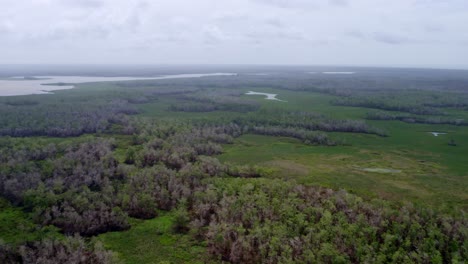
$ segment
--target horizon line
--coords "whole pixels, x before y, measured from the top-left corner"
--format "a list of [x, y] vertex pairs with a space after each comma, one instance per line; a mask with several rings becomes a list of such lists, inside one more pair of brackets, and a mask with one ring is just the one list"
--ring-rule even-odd
[[267, 64], [263, 63], [0, 63], [0, 66], [46, 66], [44, 65], [53, 66], [170, 66], [174, 67], [181, 66], [225, 66], [258, 67], [262, 66], [283, 67], [341, 67], [364, 68], [389, 68], [412, 69], [422, 69], [445, 70], [468, 70], [468, 65], [403, 65], [405, 64], [400, 65], [390, 64], [388, 65], [372, 64], [299, 64], [283, 63], [285, 64], [275, 63], [271, 63]]

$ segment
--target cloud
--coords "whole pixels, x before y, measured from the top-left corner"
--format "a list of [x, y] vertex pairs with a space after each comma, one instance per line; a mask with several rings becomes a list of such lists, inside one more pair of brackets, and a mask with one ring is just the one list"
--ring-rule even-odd
[[204, 43], [212, 45], [217, 44], [224, 41], [229, 39], [229, 35], [228, 37], [218, 26], [214, 25], [205, 25], [202, 29], [202, 33], [204, 41]]
[[318, 4], [311, 0], [251, 0], [254, 2], [258, 3], [272, 6], [280, 8], [317, 8]]
[[0, 47], [3, 52], [2, 63], [9, 63], [33, 61], [66, 63], [73, 61], [108, 63], [152, 63], [156, 57], [159, 62], [172, 63], [174, 58], [179, 58], [178, 62], [195, 63], [199, 62], [242, 63], [306, 63], [363, 64], [371, 62], [392, 63], [398, 58], [404, 63], [417, 61], [433, 63], [451, 61], [458, 64], [468, 60], [466, 49], [468, 26], [468, 1], [464, 0], [296, 0], [170, 0], [137, 1], [119, 0], [32, 0], [28, 1], [2, 0], [3, 7], [0, 11]]
[[0, 33], [5, 34], [12, 32], [13, 32], [14, 28], [14, 26], [12, 22], [8, 21], [5, 21], [1, 22], [0, 20]]
[[350, 37], [353, 38], [362, 40], [367, 38], [367, 37], [364, 33], [359, 30], [350, 30], [346, 32], [345, 31], [345, 35]]
[[272, 6], [280, 8], [299, 9], [304, 9], [302, 8], [311, 9], [317, 9], [323, 6], [326, 6], [327, 4], [331, 6], [344, 6], [348, 5], [348, 1], [346, 0], [330, 0], [326, 1], [318, 0], [251, 0], [254, 2], [258, 3]]
[[222, 13], [214, 14], [212, 19], [215, 21], [222, 23], [235, 23], [241, 21], [249, 20], [250, 18], [247, 14], [243, 13], [233, 12], [224, 12]]
[[424, 26], [424, 30], [429, 33], [438, 33], [445, 32], [446, 30], [444, 26], [439, 24], [428, 24]]
[[329, 0], [329, 2], [331, 5], [342, 6], [346, 6], [348, 5], [348, 1], [346, 0]]
[[267, 30], [263, 28], [257, 29], [252, 29], [243, 35], [248, 41], [256, 43], [266, 42], [273, 41], [303, 41], [307, 40], [306, 35], [301, 30], [294, 28], [276, 28], [272, 30]]
[[400, 44], [404, 44], [413, 42], [408, 38], [408, 37], [396, 34], [389, 33], [385, 32], [374, 32], [372, 35], [372, 37], [375, 41], [387, 44], [394, 44], [392, 45]]
[[105, 1], [101, 0], [60, 0], [59, 2], [62, 4], [69, 6], [83, 8], [99, 8], [104, 6], [105, 5]]
[[265, 22], [267, 25], [278, 28], [284, 28], [285, 26], [284, 22], [277, 18], [268, 18], [270, 19], [266, 19]]
[[346, 32], [345, 31], [344, 35], [352, 39], [361, 41], [362, 42], [366, 42], [370, 40], [376, 41], [376, 42], [385, 44], [398, 45], [405, 44], [416, 43], [417, 41], [408, 37], [404, 35], [386, 32], [379, 32], [365, 33], [360, 30], [350, 30]]

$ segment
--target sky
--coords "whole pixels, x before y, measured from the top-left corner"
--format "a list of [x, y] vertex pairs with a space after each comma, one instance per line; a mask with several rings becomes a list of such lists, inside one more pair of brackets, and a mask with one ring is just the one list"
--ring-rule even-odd
[[284, 64], [439, 67], [444, 68], [468, 68], [468, 0], [169, 0], [136, 0], [0, 0], [0, 64]]

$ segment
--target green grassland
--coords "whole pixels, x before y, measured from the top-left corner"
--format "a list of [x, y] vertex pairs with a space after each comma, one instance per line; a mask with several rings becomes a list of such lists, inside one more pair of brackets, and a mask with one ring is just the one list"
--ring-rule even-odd
[[206, 255], [206, 250], [203, 246], [198, 244], [187, 234], [174, 234], [172, 230], [173, 216], [169, 213], [164, 213], [159, 216], [150, 220], [144, 220], [132, 219], [131, 224], [132, 226], [130, 230], [122, 232], [111, 232], [100, 235], [99, 238], [104, 244], [108, 248], [118, 253], [118, 257], [126, 263], [156, 263], [207, 263], [208, 259]]
[[[335, 188], [343, 188], [362, 195], [376, 196], [397, 201], [410, 201], [445, 209], [467, 209], [468, 194], [468, 131], [467, 127], [445, 125], [409, 124], [398, 121], [367, 121], [372, 125], [386, 130], [390, 137], [380, 137], [373, 135], [346, 133], [331, 133], [332, 137], [345, 142], [346, 146], [327, 147], [323, 146], [306, 146], [297, 140], [256, 135], [246, 135], [237, 139], [235, 144], [224, 146], [225, 153], [220, 156], [221, 161], [237, 163], [260, 164], [277, 169], [273, 177], [292, 178], [303, 184], [323, 185]], [[260, 96], [264, 109], [279, 108], [301, 111], [310, 111], [324, 114], [336, 118], [363, 119], [368, 109], [355, 107], [335, 106], [330, 104], [331, 96], [316, 93], [296, 92], [268, 89], [259, 89], [255, 91], [277, 93], [279, 98], [289, 101], [287, 103], [263, 100]], [[402, 171], [397, 173], [364, 172], [364, 168], [377, 168], [392, 169]], [[446, 135], [433, 136], [430, 131], [446, 132]], [[446, 143], [453, 138], [458, 146], [450, 146]], [[456, 111], [459, 116], [467, 112]]]

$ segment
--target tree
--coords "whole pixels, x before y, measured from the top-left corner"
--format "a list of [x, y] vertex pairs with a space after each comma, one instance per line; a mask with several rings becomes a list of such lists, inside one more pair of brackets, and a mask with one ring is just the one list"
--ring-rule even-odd
[[457, 146], [457, 145], [454, 139], [452, 137], [448, 143], [449, 146]]

